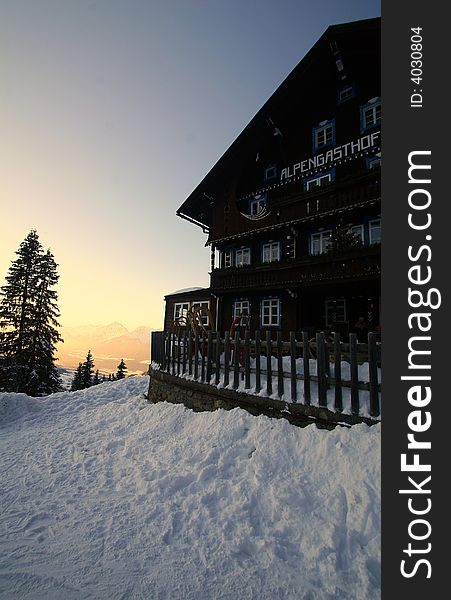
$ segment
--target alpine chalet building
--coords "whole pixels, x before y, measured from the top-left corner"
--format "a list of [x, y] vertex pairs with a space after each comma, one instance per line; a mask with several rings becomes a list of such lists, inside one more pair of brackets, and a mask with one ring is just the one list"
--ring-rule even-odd
[[173, 321], [195, 306], [209, 306], [213, 322], [206, 325], [221, 332], [229, 331], [236, 317], [247, 313], [251, 336], [256, 329], [278, 331], [287, 339], [289, 331], [339, 331], [343, 334], [354, 331], [355, 322], [362, 316], [371, 331], [380, 329], [381, 213], [380, 182], [381, 163], [380, 18], [331, 26], [285, 80], [177, 211], [177, 215], [200, 227], [208, 236], [206, 243], [211, 247], [210, 288], [188, 290], [166, 296], [165, 330], [170, 330]]

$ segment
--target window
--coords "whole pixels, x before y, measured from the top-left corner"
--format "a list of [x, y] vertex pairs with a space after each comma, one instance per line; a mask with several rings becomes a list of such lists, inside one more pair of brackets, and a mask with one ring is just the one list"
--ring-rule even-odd
[[341, 299], [326, 300], [325, 306], [326, 310], [326, 327], [333, 327], [334, 324], [338, 323], [342, 323], [346, 321], [346, 300], [343, 298], [339, 298]]
[[381, 153], [378, 153], [372, 157], [366, 159], [367, 164], [367, 168], [371, 170], [376, 169], [381, 167]]
[[235, 318], [244, 314], [250, 315], [250, 304], [248, 300], [238, 300], [234, 302], [234, 307], [233, 318]]
[[189, 303], [176, 303], [174, 306], [174, 321], [181, 317], [186, 315], [189, 309]]
[[363, 243], [364, 243], [364, 230], [363, 225], [356, 225], [351, 227], [350, 226], [350, 230], [356, 237], [358, 239]]
[[266, 205], [266, 195], [264, 195], [253, 199], [250, 203], [250, 214], [254, 216], [255, 216], [259, 215], [263, 213]]
[[381, 121], [381, 103], [380, 98], [374, 98], [366, 104], [361, 107], [361, 133], [370, 128], [375, 127], [379, 125]]
[[331, 242], [331, 230], [324, 230], [311, 235], [311, 254], [316, 255], [324, 253], [329, 249]]
[[236, 251], [236, 266], [238, 267], [246, 265], [250, 265], [250, 248], [243, 248]]
[[347, 101], [348, 100], [352, 99], [355, 95], [354, 89], [354, 85], [350, 84], [345, 86], [338, 91], [338, 104], [340, 104]]
[[369, 243], [372, 244], [377, 244], [381, 243], [381, 221], [380, 219], [376, 219], [369, 222]]
[[[201, 323], [206, 327], [210, 326], [209, 325], [209, 320], [208, 311], [204, 310], [200, 312], [200, 317]], [[193, 310], [198, 307], [209, 309], [209, 302], [207, 301], [199, 301], [201, 302], [196, 302], [192, 303], [192, 308]]]
[[330, 120], [321, 122], [318, 126], [313, 128], [313, 150], [315, 151], [324, 147], [332, 145], [335, 143], [335, 131], [334, 120]]
[[321, 187], [328, 184], [333, 181], [333, 172], [328, 172], [328, 173], [316, 176], [309, 179], [305, 180], [305, 191], [310, 191], [316, 188]]
[[264, 175], [264, 180], [266, 181], [275, 179], [277, 176], [277, 168], [275, 163], [272, 163], [266, 167]]
[[280, 260], [280, 242], [271, 242], [269, 243], [263, 244], [262, 249], [262, 262], [266, 263], [278, 261]]
[[261, 307], [261, 323], [262, 327], [280, 326], [281, 318], [281, 304], [279, 299], [266, 299], [262, 300]]
[[223, 254], [223, 268], [230, 268], [232, 265], [232, 251], [230, 250], [225, 250]]

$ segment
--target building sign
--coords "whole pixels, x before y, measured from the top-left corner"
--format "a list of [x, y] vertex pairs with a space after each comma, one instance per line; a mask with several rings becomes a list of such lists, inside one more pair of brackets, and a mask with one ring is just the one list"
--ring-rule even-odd
[[361, 137], [356, 140], [330, 149], [307, 159], [284, 168], [281, 171], [280, 180], [283, 181], [324, 166], [332, 166], [337, 163], [346, 159], [354, 158], [361, 153], [377, 147], [380, 142], [380, 130], [379, 130]]

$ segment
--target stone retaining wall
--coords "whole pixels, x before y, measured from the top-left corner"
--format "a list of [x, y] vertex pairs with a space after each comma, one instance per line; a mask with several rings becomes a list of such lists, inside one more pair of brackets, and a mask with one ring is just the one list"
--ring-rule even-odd
[[364, 422], [371, 426], [379, 421], [369, 418], [352, 416], [333, 412], [328, 409], [304, 405], [297, 403], [293, 404], [223, 388], [219, 389], [213, 386], [177, 377], [161, 371], [149, 369], [150, 380], [148, 395], [148, 402], [155, 403], [163, 401], [177, 404], [181, 404], [195, 411], [213, 411], [219, 408], [229, 410], [239, 407], [244, 409], [254, 415], [264, 414], [268, 416], [287, 419], [292, 423], [299, 426], [305, 426], [311, 423], [316, 423], [318, 427], [333, 428], [339, 423], [345, 423], [350, 425]]

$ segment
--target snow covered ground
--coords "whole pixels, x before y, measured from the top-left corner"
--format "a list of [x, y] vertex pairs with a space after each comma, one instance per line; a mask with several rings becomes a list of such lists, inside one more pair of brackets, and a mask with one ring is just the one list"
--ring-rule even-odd
[[2, 467], [1, 499], [0, 598], [34, 600], [87, 599], [199, 600], [225, 599], [368, 600], [380, 598], [380, 426], [359, 425], [332, 431], [294, 427], [286, 421], [252, 416], [241, 410], [195, 413], [179, 405], [145, 403], [148, 377], [135, 377], [72, 393], [65, 392], [37, 400], [20, 394], [0, 394], [0, 451]]

